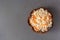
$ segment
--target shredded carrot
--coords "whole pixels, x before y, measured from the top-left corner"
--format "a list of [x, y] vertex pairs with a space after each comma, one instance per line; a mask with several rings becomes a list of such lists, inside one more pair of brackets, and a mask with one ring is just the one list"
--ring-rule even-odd
[[43, 20], [46, 21], [47, 17], [46, 15]]
[[36, 19], [36, 16], [34, 15], [31, 17], [34, 19]]
[[32, 17], [33, 18], [33, 22], [36, 24], [37, 24], [36, 19], [35, 21], [36, 17], [34, 14]]
[[34, 30], [36, 31], [40, 30], [36, 27], [34, 27]]
[[41, 26], [47, 26], [49, 24], [41, 24]]
[[35, 19], [34, 18], [33, 21], [36, 25], [37, 23]]

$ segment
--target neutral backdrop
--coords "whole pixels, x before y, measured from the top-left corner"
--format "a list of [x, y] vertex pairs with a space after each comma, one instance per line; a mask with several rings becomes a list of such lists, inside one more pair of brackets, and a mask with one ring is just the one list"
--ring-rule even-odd
[[[60, 40], [60, 0], [0, 0], [0, 40]], [[44, 34], [40, 34], [39, 32], [39, 34], [32, 31], [32, 30], [28, 24], [27, 21], [27, 17], [28, 19], [29, 14], [31, 11], [32, 10], [36, 8], [40, 8], [38, 7], [46, 7], [47, 8], [52, 12], [53, 16], [53, 20], [54, 24], [53, 22], [53, 28], [48, 32]]]

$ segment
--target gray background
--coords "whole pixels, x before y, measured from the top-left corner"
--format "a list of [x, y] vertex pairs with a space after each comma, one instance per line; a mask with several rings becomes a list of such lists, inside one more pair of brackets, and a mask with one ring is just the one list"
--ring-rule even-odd
[[[60, 0], [0, 0], [0, 40], [60, 40]], [[54, 22], [53, 27], [50, 31], [45, 34], [40, 34], [33, 32], [27, 22], [27, 20], [28, 16], [31, 11], [32, 10], [36, 8], [41, 7], [41, 6], [44, 7], [48, 8], [52, 13], [54, 17]]]

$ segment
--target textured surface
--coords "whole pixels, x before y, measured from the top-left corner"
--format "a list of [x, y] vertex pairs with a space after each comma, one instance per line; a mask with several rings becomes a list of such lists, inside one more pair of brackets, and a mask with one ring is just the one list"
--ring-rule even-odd
[[34, 9], [32, 13], [30, 13], [30, 18], [27, 20], [29, 20], [28, 24], [31, 24], [31, 28], [32, 26], [34, 30], [37, 31], [45, 32], [49, 30], [50, 29], [47, 29], [52, 27], [52, 16], [50, 12], [49, 13], [47, 9], [44, 10], [43, 8], [38, 8], [40, 9], [35, 10]]
[[[0, 0], [0, 40], [60, 40], [60, 0]], [[32, 10], [36, 8], [41, 7], [42, 6], [47, 8], [53, 13], [54, 19], [54, 23], [53, 27], [50, 31], [45, 34], [38, 34], [32, 31], [29, 26], [27, 22], [27, 20], [28, 16], [31, 11]]]

